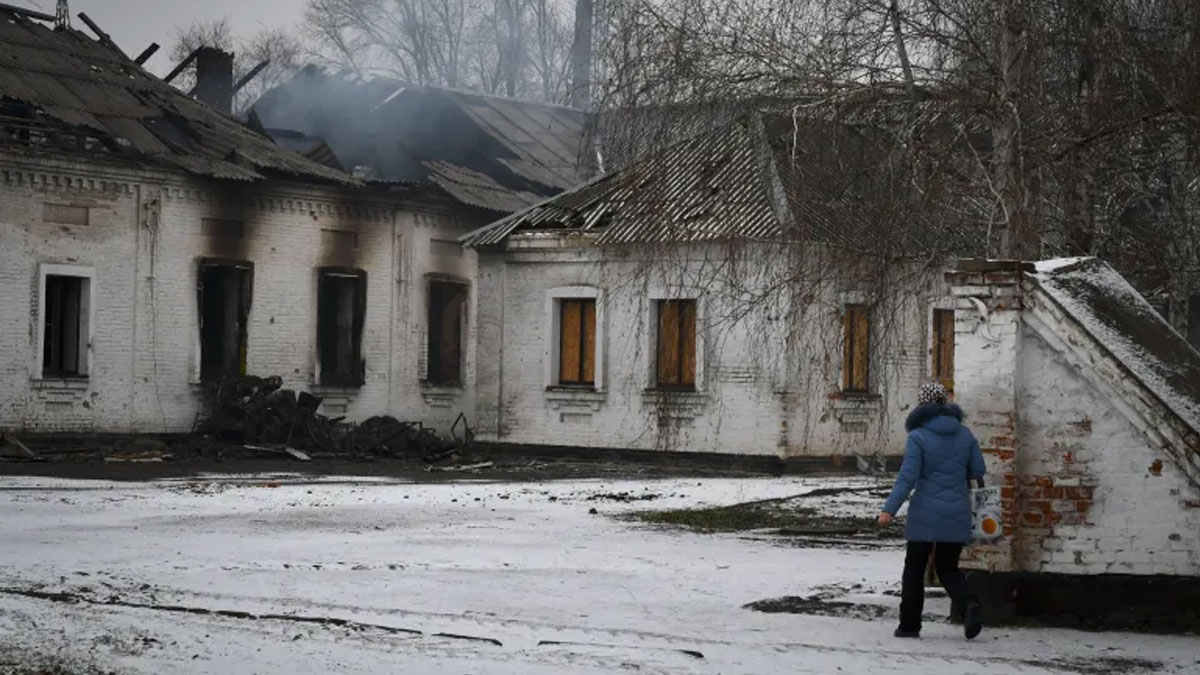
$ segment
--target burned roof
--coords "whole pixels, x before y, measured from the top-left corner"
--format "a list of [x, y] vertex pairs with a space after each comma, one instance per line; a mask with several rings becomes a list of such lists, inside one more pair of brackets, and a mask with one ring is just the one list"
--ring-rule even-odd
[[[469, 246], [495, 246], [514, 233], [568, 231], [593, 234], [595, 244], [642, 242], [678, 242], [738, 239], [787, 239], [817, 241], [867, 254], [887, 255], [946, 254], [976, 255], [986, 246], [986, 229], [962, 224], [935, 193], [912, 190], [910, 168], [898, 154], [896, 139], [885, 129], [852, 125], [753, 111], [733, 121], [686, 139], [572, 190], [464, 236], [462, 241]], [[940, 188], [951, 193], [955, 185]]]
[[308, 67], [290, 81], [267, 92], [254, 106], [254, 113], [271, 129], [290, 129], [324, 139], [346, 168], [378, 180], [433, 182], [463, 204], [501, 213], [522, 209], [586, 180], [592, 170], [585, 148], [585, 114], [577, 110], [429, 86], [413, 85], [389, 78], [377, 77], [365, 80]]
[[1200, 434], [1200, 353], [1175, 331], [1127, 281], [1104, 261], [1095, 258], [1050, 261], [1039, 263], [1035, 277], [1040, 287], [1087, 331], [1093, 335], [1127, 371], [1195, 432]]
[[0, 147], [16, 147], [22, 152], [68, 153], [177, 169], [200, 176], [251, 182], [271, 175], [345, 184], [357, 183], [352, 177], [290, 151], [154, 77], [117, 50], [73, 29], [53, 29], [18, 13], [0, 14]]

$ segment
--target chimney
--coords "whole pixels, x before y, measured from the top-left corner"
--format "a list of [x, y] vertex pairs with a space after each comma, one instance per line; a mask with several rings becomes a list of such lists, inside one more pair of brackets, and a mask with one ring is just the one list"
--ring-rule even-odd
[[591, 104], [592, 48], [594, 19], [593, 12], [595, 0], [576, 0], [574, 36], [571, 57], [572, 64], [571, 105], [577, 109], [590, 110]]
[[67, 0], [58, 0], [57, 7], [55, 25], [56, 29], [65, 30], [71, 28], [69, 4]]
[[196, 83], [194, 91], [195, 98], [224, 114], [231, 116], [234, 90], [233, 75], [233, 54], [213, 47], [203, 47], [196, 51]]

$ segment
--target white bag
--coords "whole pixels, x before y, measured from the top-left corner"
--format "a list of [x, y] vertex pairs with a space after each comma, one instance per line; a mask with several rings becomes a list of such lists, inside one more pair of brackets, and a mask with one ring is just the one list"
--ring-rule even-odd
[[972, 519], [973, 542], [992, 542], [1003, 535], [1001, 494], [999, 487], [983, 487], [983, 479], [979, 479], [977, 486], [970, 489], [970, 503]]

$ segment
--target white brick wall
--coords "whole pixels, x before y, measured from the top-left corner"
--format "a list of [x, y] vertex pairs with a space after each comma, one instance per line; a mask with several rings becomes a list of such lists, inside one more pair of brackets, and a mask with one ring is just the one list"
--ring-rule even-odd
[[[200, 408], [197, 285], [199, 262], [205, 256], [254, 262], [253, 296], [248, 327], [248, 373], [283, 376], [287, 387], [317, 391], [352, 420], [387, 413], [446, 429], [461, 411], [473, 417], [473, 398], [468, 391], [439, 392], [432, 399], [419, 380], [418, 362], [425, 345], [425, 274], [451, 274], [473, 284], [475, 273], [474, 253], [431, 255], [431, 239], [452, 240], [477, 224], [430, 211], [421, 212], [363, 194], [294, 185], [230, 186], [165, 174], [122, 172], [107, 168], [0, 157], [0, 302], [0, 426], [33, 431], [157, 432], [190, 430]], [[70, 387], [37, 382], [37, 268], [42, 263], [85, 265], [96, 269], [94, 371], [87, 383]], [[358, 267], [368, 272], [367, 309], [363, 339], [367, 383], [359, 389], [337, 390], [315, 386], [316, 267], [326, 265]], [[86, 227], [42, 223], [42, 205], [45, 201], [91, 206], [91, 221]], [[203, 236], [201, 218], [237, 219], [246, 223], [243, 242], [216, 241]], [[359, 234], [357, 251], [326, 250], [322, 245], [321, 229], [353, 230]], [[474, 360], [474, 349], [466, 350], [468, 383]], [[467, 328], [474, 328], [474, 291]]]
[[1148, 444], [1144, 435], [1113, 405], [1109, 398], [1081, 377], [1066, 359], [1030, 329], [1026, 329], [1020, 360], [1020, 462], [1022, 474], [1068, 478], [1058, 482], [1069, 487], [1073, 475], [1083, 485], [1095, 486], [1094, 498], [1081, 523], [1055, 522], [1051, 531], [1029, 555], [1023, 569], [1042, 572], [1200, 575], [1200, 493], [1166, 454]]
[[[899, 454], [903, 448], [903, 419], [927, 370], [924, 300], [907, 300], [880, 310], [875, 323], [888, 325], [876, 334], [872, 378], [880, 397], [864, 403], [840, 400], [841, 333], [840, 306], [850, 296], [834, 282], [812, 290], [817, 297], [734, 300], [730, 297], [762, 290], [788, 272], [777, 252], [744, 248], [736, 253], [745, 269], [735, 284], [726, 268], [713, 262], [725, 260], [729, 253], [719, 245], [658, 251], [654, 263], [636, 257], [602, 259], [603, 252], [560, 247], [542, 240], [523, 242], [517, 239], [508, 252], [480, 255], [479, 362], [476, 383], [480, 429], [486, 438], [516, 443], [780, 455]], [[568, 397], [545, 389], [550, 326], [545, 316], [545, 295], [552, 288], [581, 285], [600, 287], [608, 298], [599, 320], [605, 324], [603, 396]], [[651, 300], [668, 297], [699, 297], [700, 386], [697, 394], [664, 397], [644, 392], [650, 385], [653, 353]], [[929, 296], [939, 296], [940, 278], [934, 278]], [[743, 303], [754, 304], [754, 311], [742, 316]]]
[[[956, 338], [956, 395], [986, 453], [989, 484], [1002, 486], [1006, 536], [996, 544], [971, 546], [963, 565], [977, 569], [1074, 574], [1200, 575], [1200, 492], [1172, 457], [1169, 445], [1176, 437], [1169, 421], [1146, 400], [1137, 383], [1119, 374], [1101, 346], [1062, 312], [1053, 309], [1031, 284], [1019, 298], [1006, 291], [1018, 289], [1011, 274], [1000, 271], [992, 274], [956, 274], [955, 295], [964, 298]], [[988, 330], [980, 327], [970, 296], [983, 300], [991, 314]]]

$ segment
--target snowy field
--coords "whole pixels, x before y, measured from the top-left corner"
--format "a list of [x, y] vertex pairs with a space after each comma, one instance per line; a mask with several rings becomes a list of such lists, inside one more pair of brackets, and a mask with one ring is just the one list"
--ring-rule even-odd
[[[766, 535], [706, 534], [658, 528], [613, 517], [632, 510], [718, 505], [794, 494], [846, 483], [847, 479], [724, 479], [417, 484], [377, 480], [317, 480], [272, 476], [124, 484], [27, 478], [0, 478], [0, 673], [5, 659], [45, 657], [107, 673], [430, 673], [465, 674], [718, 673], [919, 673], [923, 675], [1078, 673], [1200, 673], [1200, 638], [1088, 633], [1042, 629], [988, 629], [978, 641], [967, 643], [956, 626], [931, 622], [920, 641], [898, 641], [891, 636], [902, 554], [897, 542], [845, 547], [807, 547]], [[892, 614], [878, 619], [758, 613], [742, 606], [771, 597], [829, 594], [831, 588], [855, 602], [887, 604]], [[871, 499], [836, 504], [836, 509], [872, 512]], [[623, 492], [660, 498], [624, 503], [604, 497]], [[945, 615], [946, 600], [932, 598], [926, 611]]]

